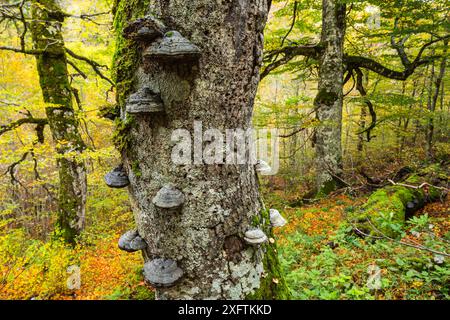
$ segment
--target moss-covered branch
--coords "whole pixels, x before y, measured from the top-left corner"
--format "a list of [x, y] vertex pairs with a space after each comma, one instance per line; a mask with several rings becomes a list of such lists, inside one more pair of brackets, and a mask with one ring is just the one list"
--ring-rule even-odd
[[434, 165], [421, 170], [410, 176], [402, 183], [397, 183], [380, 189], [373, 193], [364, 205], [350, 215], [350, 219], [357, 227], [356, 233], [364, 234], [375, 234], [380, 232], [389, 237], [395, 237], [399, 235], [401, 230], [397, 228], [403, 225], [408, 218], [427, 203], [436, 201], [446, 196], [448, 189], [448, 173], [438, 165]]
[[14, 121], [7, 125], [4, 125], [0, 126], [0, 136], [5, 133], [9, 131], [11, 131], [23, 125], [28, 124], [33, 124], [37, 125], [41, 127], [47, 125], [49, 121], [45, 118], [40, 118], [26, 117], [28, 118], [23, 118], [16, 121]]

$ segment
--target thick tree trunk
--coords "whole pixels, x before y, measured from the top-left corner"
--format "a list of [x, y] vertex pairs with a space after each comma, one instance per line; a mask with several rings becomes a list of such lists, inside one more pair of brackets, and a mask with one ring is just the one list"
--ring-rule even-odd
[[45, 50], [45, 52], [37, 56], [37, 68], [39, 75], [40, 84], [46, 106], [46, 113], [53, 139], [56, 145], [58, 156], [57, 163], [59, 175], [59, 210], [57, 224], [62, 233], [62, 237], [67, 241], [73, 243], [76, 237], [84, 227], [87, 186], [85, 165], [82, 160], [75, 158], [86, 148], [78, 130], [78, 121], [75, 115], [72, 103], [72, 92], [70, 87], [63, 39], [61, 31], [61, 27], [64, 17], [55, 0], [42, 0], [32, 2], [32, 15], [33, 21], [31, 27], [34, 46], [36, 50]]
[[343, 48], [345, 29], [345, 20], [346, 6], [337, 0], [323, 0], [322, 34], [321, 43], [323, 49], [319, 63], [319, 77], [318, 93], [315, 100], [316, 114], [317, 118], [320, 122], [320, 126], [317, 129], [315, 138], [316, 154], [317, 180], [317, 187], [320, 194], [326, 194], [332, 191], [338, 187], [340, 181], [335, 177], [340, 175], [342, 169], [341, 164], [342, 151], [341, 142], [343, 95]]
[[[195, 164], [176, 165], [171, 158], [173, 144], [171, 137], [174, 130], [187, 129], [193, 135], [195, 121], [201, 122], [203, 131], [214, 128], [221, 130], [239, 128], [245, 130], [251, 127], [253, 104], [258, 83], [263, 44], [263, 31], [270, 5], [267, 0], [250, 1], [246, 0], [230, 1], [193, 0], [153, 1], [117, 1], [115, 8], [115, 27], [118, 33], [115, 69], [121, 115], [115, 137], [116, 146], [122, 151], [124, 164], [130, 180], [130, 195], [138, 231], [149, 245], [143, 254], [146, 261], [158, 258], [174, 259], [185, 274], [173, 287], [157, 289], [157, 299], [242, 299], [250, 296], [256, 298], [286, 298], [288, 293], [280, 273], [275, 245], [270, 242], [259, 247], [247, 245], [242, 236], [251, 226], [258, 226], [271, 236], [267, 212], [262, 208], [254, 165], [204, 164], [199, 157], [198, 149], [194, 149]], [[168, 62], [149, 60], [143, 66], [141, 56], [144, 48], [124, 38], [122, 33], [126, 23], [150, 13], [159, 18], [169, 30], [177, 31], [201, 49], [199, 62], [188, 61]], [[124, 112], [127, 96], [145, 86], [161, 96], [166, 112], [132, 116]], [[174, 212], [158, 208], [152, 202], [159, 189], [170, 183], [184, 194], [184, 205]], [[209, 145], [208, 141], [199, 142], [202, 147]]]

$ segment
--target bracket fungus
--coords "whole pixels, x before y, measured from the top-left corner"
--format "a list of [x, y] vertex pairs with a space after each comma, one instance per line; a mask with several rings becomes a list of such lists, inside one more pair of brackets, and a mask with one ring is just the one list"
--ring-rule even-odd
[[262, 174], [263, 175], [270, 175], [272, 171], [272, 169], [268, 163], [262, 160], [258, 160], [255, 166], [256, 171]]
[[168, 31], [164, 36], [160, 42], [156, 42], [147, 48], [143, 54], [145, 59], [149, 58], [153, 58], [163, 60], [185, 60], [189, 61], [193, 60], [198, 59], [201, 53], [199, 48], [181, 35], [178, 31]]
[[153, 198], [152, 203], [156, 206], [160, 208], [169, 209], [174, 209], [180, 207], [184, 202], [184, 196], [182, 192], [174, 187], [169, 185], [166, 185], [158, 191], [155, 197]]
[[270, 215], [270, 220], [272, 227], [283, 227], [287, 223], [286, 219], [282, 216], [278, 210], [274, 209], [270, 209], [269, 211]]
[[130, 96], [126, 106], [126, 112], [132, 114], [149, 113], [153, 113], [160, 112], [164, 111], [164, 107], [163, 102], [159, 95], [153, 92], [150, 87], [146, 86], [136, 92], [131, 95]]
[[144, 275], [145, 279], [152, 285], [156, 287], [168, 287], [172, 286], [182, 277], [183, 273], [182, 269], [179, 268], [176, 261], [169, 259], [154, 259], [144, 264]]
[[130, 23], [125, 27], [123, 31], [126, 38], [145, 43], [149, 43], [159, 37], [162, 37], [164, 33], [166, 28], [163, 23], [151, 15], [149, 15], [143, 18], [140, 18]]
[[254, 245], [258, 245], [263, 243], [267, 241], [269, 239], [268, 238], [264, 232], [260, 229], [256, 228], [254, 228], [245, 232], [244, 240], [249, 244]]
[[112, 188], [123, 188], [127, 187], [130, 183], [127, 173], [124, 168], [122, 163], [121, 164], [105, 175], [104, 179], [107, 185]]
[[135, 252], [140, 250], [144, 250], [147, 246], [147, 244], [143, 238], [138, 234], [137, 230], [132, 230], [127, 232], [121, 236], [118, 242], [118, 247], [122, 250], [128, 252]]

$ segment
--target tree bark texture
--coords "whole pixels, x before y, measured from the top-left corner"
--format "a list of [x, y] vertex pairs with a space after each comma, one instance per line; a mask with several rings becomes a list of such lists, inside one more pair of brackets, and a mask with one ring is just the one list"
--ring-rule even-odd
[[[117, 45], [115, 61], [115, 78], [118, 90], [117, 98], [121, 113], [115, 136], [116, 145], [122, 152], [124, 164], [130, 179], [129, 191], [138, 231], [148, 244], [143, 256], [146, 261], [157, 258], [174, 259], [185, 274], [173, 287], [157, 289], [156, 299], [242, 299], [247, 297], [260, 298], [287, 298], [288, 292], [279, 270], [275, 244], [268, 243], [259, 247], [247, 245], [243, 240], [243, 233], [252, 226], [258, 226], [272, 236], [267, 213], [264, 209], [259, 196], [257, 176], [253, 165], [202, 164], [175, 165], [171, 159], [172, 148], [171, 135], [175, 129], [186, 129], [194, 134], [194, 121], [201, 121], [204, 130], [215, 128], [221, 130], [239, 128], [245, 130], [251, 127], [253, 104], [258, 84], [263, 45], [263, 32], [270, 4], [267, 0], [225, 0], [221, 1], [199, 0], [192, 1], [172, 0], [152, 0], [117, 1], [114, 11]], [[198, 62], [163, 63], [154, 59], [142, 64], [142, 47], [123, 37], [123, 29], [130, 21], [151, 14], [159, 18], [169, 30], [177, 31], [201, 49], [201, 56]], [[166, 112], [157, 114], [132, 116], [124, 112], [127, 96], [145, 86], [160, 95]], [[158, 208], [151, 202], [158, 190], [170, 183], [183, 193], [185, 200], [182, 208], [175, 212]], [[204, 140], [202, 146], [207, 146], [209, 142]]]
[[321, 46], [323, 50], [319, 60], [319, 78], [318, 93], [315, 100], [316, 114], [317, 118], [320, 122], [320, 125], [317, 129], [315, 137], [317, 172], [317, 185], [319, 194], [326, 194], [334, 190], [339, 183], [336, 178], [341, 172], [341, 156], [342, 151], [341, 142], [343, 95], [343, 50], [345, 27], [345, 5], [336, 0], [323, 0], [323, 8]]
[[64, 17], [55, 0], [41, 0], [32, 2], [32, 22], [31, 27], [34, 49], [39, 50], [44, 50], [44, 52], [36, 56], [39, 79], [44, 101], [47, 105], [45, 109], [50, 129], [57, 151], [58, 157], [57, 162], [59, 177], [59, 194], [58, 199], [59, 209], [57, 223], [64, 239], [69, 242], [73, 243], [76, 237], [84, 227], [87, 187], [86, 170], [84, 162], [75, 158], [85, 149], [85, 145], [78, 130], [79, 123], [75, 114], [72, 102], [72, 91], [69, 81], [64, 44], [61, 28]]

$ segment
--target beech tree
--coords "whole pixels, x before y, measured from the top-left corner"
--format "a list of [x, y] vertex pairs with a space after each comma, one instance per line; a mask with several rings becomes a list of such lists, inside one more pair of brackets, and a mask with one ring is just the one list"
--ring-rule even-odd
[[[414, 0], [404, 1], [365, 1], [360, 4], [355, 2], [338, 0], [323, 0], [320, 9], [322, 13], [322, 34], [318, 43], [305, 45], [301, 38], [287, 41], [289, 36], [295, 28], [296, 22], [300, 14], [299, 5], [304, 3], [307, 8], [309, 1], [292, 1], [292, 24], [282, 39], [279, 47], [266, 52], [264, 57], [265, 65], [261, 74], [262, 79], [281, 67], [294, 63], [301, 56], [311, 65], [316, 65], [319, 69], [319, 80], [318, 91], [314, 106], [315, 113], [320, 124], [316, 129], [314, 143], [316, 151], [316, 194], [326, 194], [346, 183], [341, 179], [342, 167], [342, 156], [341, 139], [343, 86], [353, 80], [352, 90], [356, 89], [365, 100], [365, 107], [369, 112], [371, 123], [360, 130], [369, 142], [373, 137], [371, 132], [377, 124], [377, 116], [373, 103], [368, 99], [364, 83], [364, 72], [371, 72], [391, 80], [406, 81], [420, 67], [431, 63], [442, 55], [425, 54], [433, 45], [447, 41], [449, 37], [446, 31], [442, 7], [446, 5], [442, 2], [432, 3]], [[345, 43], [346, 21], [352, 10], [361, 10], [368, 4], [379, 6], [385, 15], [378, 19], [386, 19], [384, 30], [388, 37], [391, 47], [397, 55], [398, 63], [391, 65], [385, 64], [372, 57], [354, 53], [355, 49]], [[411, 20], [411, 16], [417, 17], [422, 15], [428, 22], [417, 28]], [[434, 35], [431, 40], [423, 41], [423, 35]], [[290, 136], [303, 130], [301, 123]], [[413, 45], [407, 46], [414, 36], [418, 38]], [[364, 118], [367, 111], [362, 110]], [[431, 101], [429, 109], [433, 109]], [[360, 121], [365, 125], [367, 121]]]
[[[63, 239], [70, 243], [74, 243], [84, 226], [87, 189], [86, 166], [80, 155], [86, 147], [79, 131], [79, 120], [76, 115], [73, 103], [77, 91], [71, 86], [69, 79], [68, 64], [79, 70], [74, 62], [68, 62], [67, 54], [73, 59], [87, 63], [103, 78], [107, 79], [101, 72], [101, 66], [95, 62], [72, 51], [65, 47], [62, 31], [62, 25], [66, 17], [70, 16], [61, 9], [56, 0], [34, 0], [14, 2], [0, 6], [0, 16], [5, 20], [13, 21], [17, 27], [21, 47], [1, 46], [0, 50], [6, 50], [22, 54], [28, 54], [36, 57], [36, 62], [43, 99], [46, 104], [45, 110], [46, 118], [37, 118], [28, 112], [27, 116], [0, 127], [0, 135], [23, 125], [35, 125], [37, 136], [36, 143], [43, 143], [45, 126], [49, 127], [56, 149], [59, 180], [58, 193], [58, 206], [57, 225]], [[24, 154], [22, 158], [9, 168], [13, 168], [25, 160], [32, 151]], [[10, 170], [11, 176], [15, 180], [13, 170]], [[39, 176], [36, 164], [35, 169], [37, 178]]]
[[[287, 298], [288, 292], [280, 271], [268, 213], [258, 192], [258, 179], [254, 164], [196, 164], [176, 165], [171, 158], [173, 144], [172, 131], [185, 128], [194, 134], [194, 122], [201, 122], [204, 129], [247, 129], [251, 127], [252, 109], [258, 83], [263, 47], [263, 32], [271, 1], [225, 1], [213, 2], [208, 0], [176, 1], [116, 0], [114, 25], [117, 35], [117, 47], [114, 61], [117, 90], [117, 127], [114, 140], [122, 154], [123, 168], [116, 169], [117, 176], [127, 174], [130, 182], [129, 191], [138, 231], [125, 234], [118, 245], [128, 250], [141, 247], [127, 241], [141, 238], [146, 241], [144, 274], [149, 282], [157, 286], [156, 297], [160, 299], [242, 299], [247, 297], [260, 298]], [[250, 228], [259, 228], [270, 240], [258, 246], [247, 244], [243, 238]], [[131, 108], [139, 104], [139, 98], [143, 104], [151, 102], [154, 111], [133, 113]], [[164, 273], [164, 267], [171, 272], [166, 278], [170, 283], [155, 281], [154, 276], [158, 271]], [[170, 44], [179, 40], [185, 43], [181, 53], [168, 50]], [[200, 141], [202, 147], [211, 141]]]

